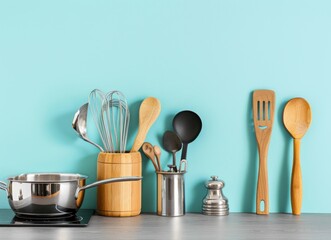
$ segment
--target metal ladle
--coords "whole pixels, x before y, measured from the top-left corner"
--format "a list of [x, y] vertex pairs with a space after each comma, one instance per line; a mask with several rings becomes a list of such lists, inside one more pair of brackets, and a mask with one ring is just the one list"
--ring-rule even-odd
[[87, 103], [80, 107], [80, 108], [75, 114], [72, 124], [72, 126], [73, 128], [84, 141], [88, 142], [96, 147], [102, 152], [104, 152], [104, 150], [102, 147], [88, 139], [87, 134], [86, 127], [87, 123], [87, 119], [88, 103]]

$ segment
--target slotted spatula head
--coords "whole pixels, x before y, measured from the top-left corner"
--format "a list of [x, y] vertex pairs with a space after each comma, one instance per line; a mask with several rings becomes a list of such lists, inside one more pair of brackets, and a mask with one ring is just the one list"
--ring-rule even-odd
[[275, 102], [275, 95], [274, 91], [270, 90], [256, 90], [253, 94], [253, 114], [254, 124], [255, 130], [257, 134], [265, 130], [268, 132], [272, 130], [274, 116]]

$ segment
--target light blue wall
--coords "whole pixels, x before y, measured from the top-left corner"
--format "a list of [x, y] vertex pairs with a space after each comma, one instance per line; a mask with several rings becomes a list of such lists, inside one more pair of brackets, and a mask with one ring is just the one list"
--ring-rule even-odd
[[[256, 89], [273, 89], [276, 93], [277, 104], [275, 122], [269, 152], [269, 188], [271, 212], [291, 212], [289, 192], [292, 160], [292, 142], [289, 135], [284, 129], [281, 118], [284, 105], [289, 99], [299, 96], [306, 98], [312, 106], [313, 121], [310, 129], [302, 141], [301, 155], [304, 193], [302, 212], [331, 212], [329, 181], [331, 163], [329, 136], [331, 132], [330, 90], [331, 68], [331, 2], [327, 0], [304, 1], [300, 0], [266, 0], [156, 1], [101, 0], [97, 1], [65, 0], [47, 1], [27, 0], [17, 1], [0, 1], [0, 77], [1, 95], [0, 181], [18, 173], [47, 171], [60, 172], [77, 172], [89, 175], [91, 181], [95, 181], [97, 150], [77, 137], [71, 127], [72, 118], [78, 107], [87, 101], [87, 96], [92, 89], [99, 88], [105, 91], [120, 89], [127, 97], [132, 111], [131, 142], [137, 127], [137, 114], [140, 101], [148, 96], [158, 97], [162, 104], [162, 112], [157, 122], [151, 129], [147, 141], [158, 145], [164, 131], [171, 128], [171, 119], [177, 112], [189, 108], [200, 115], [204, 125], [200, 136], [188, 149], [189, 171], [186, 176], [187, 212], [200, 211], [202, 199], [206, 193], [203, 183], [212, 175], [217, 175], [226, 182], [224, 193], [229, 199], [230, 211], [235, 212], [254, 212], [258, 161], [257, 150], [251, 115], [251, 105], [252, 91]], [[143, 158], [143, 212], [155, 211], [155, 176], [151, 163]], [[96, 207], [95, 189], [86, 193], [84, 208]], [[9, 208], [4, 191], [0, 196], [0, 208]], [[170, 162], [170, 155], [163, 151], [163, 164]]]

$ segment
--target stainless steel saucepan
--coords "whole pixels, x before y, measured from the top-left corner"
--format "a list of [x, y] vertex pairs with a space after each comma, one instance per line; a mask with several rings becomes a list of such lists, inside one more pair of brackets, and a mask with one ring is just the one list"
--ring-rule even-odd
[[126, 177], [114, 178], [98, 181], [85, 186], [86, 176], [78, 174], [58, 173], [31, 173], [29, 174], [23, 174], [13, 177], [8, 178], [9, 184], [0, 181], [0, 189], [5, 190], [7, 193], [8, 199], [10, 206], [17, 216], [26, 217], [51, 217], [75, 214], [81, 206], [84, 198], [84, 190], [89, 188], [108, 183], [128, 181], [137, 181], [143, 179], [140, 177]]

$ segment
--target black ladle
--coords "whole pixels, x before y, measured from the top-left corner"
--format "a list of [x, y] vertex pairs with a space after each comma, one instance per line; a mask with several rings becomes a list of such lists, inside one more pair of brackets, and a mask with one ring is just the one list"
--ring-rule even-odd
[[182, 152], [181, 159], [186, 159], [187, 151], [188, 144], [194, 141], [198, 136], [202, 128], [202, 122], [200, 118], [196, 113], [192, 111], [187, 110], [177, 113], [173, 120], [173, 127], [175, 131], [183, 143], [183, 148]]
[[165, 150], [172, 153], [173, 157], [173, 164], [169, 166], [171, 166], [175, 172], [177, 172], [176, 161], [176, 152], [178, 152], [182, 147], [182, 143], [181, 139], [177, 136], [177, 134], [171, 131], [166, 131], [163, 136], [163, 146]]

